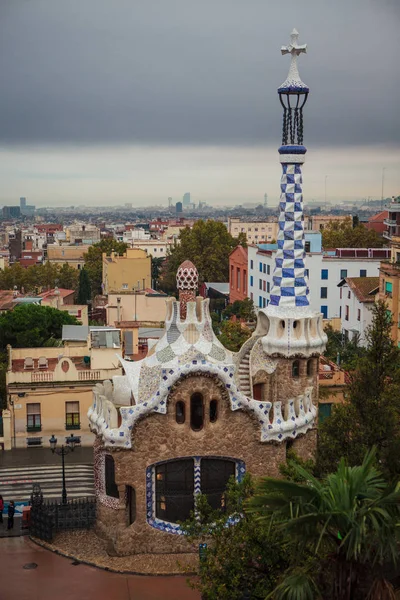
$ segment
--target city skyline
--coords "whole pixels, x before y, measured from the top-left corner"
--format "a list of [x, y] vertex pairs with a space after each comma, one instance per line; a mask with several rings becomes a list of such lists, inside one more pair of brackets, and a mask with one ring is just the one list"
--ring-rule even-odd
[[[400, 89], [397, 72], [399, 8], [393, 0], [381, 2], [355, 0], [351, 5], [342, 0], [333, 5], [315, 0], [302, 3], [270, 1], [267, 6], [257, 0], [244, 4], [221, 0], [216, 6], [208, 0], [201, 4], [173, 0], [167, 5], [138, 5], [119, 0], [111, 5], [100, 0], [65, 4], [57, 0], [52, 3], [9, 3], [1, 8], [0, 62], [3, 75], [3, 91], [0, 100], [0, 147], [2, 188], [0, 203], [10, 204], [22, 196], [38, 206], [68, 204], [161, 203], [171, 195], [176, 203], [189, 188], [194, 200], [220, 204], [261, 201], [267, 191], [270, 207], [278, 202], [276, 150], [280, 139], [280, 108], [276, 90], [287, 74], [290, 59], [280, 56], [277, 48], [289, 42], [288, 34], [294, 25], [300, 32], [300, 41], [313, 50], [299, 66], [304, 81], [311, 86], [305, 145], [310, 147], [304, 199], [324, 201], [324, 178], [328, 175], [327, 198], [338, 202], [370, 196], [380, 198], [382, 168], [385, 172], [385, 196], [400, 193], [400, 144], [396, 104]], [[18, 31], [18, 45], [13, 32]]]

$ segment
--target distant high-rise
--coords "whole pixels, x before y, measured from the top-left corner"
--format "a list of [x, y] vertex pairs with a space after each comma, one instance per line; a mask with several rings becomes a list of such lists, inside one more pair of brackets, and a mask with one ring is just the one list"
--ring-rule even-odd
[[183, 201], [182, 203], [184, 207], [186, 207], [190, 206], [191, 202], [191, 200], [190, 193], [188, 192], [183, 195]]
[[168, 197], [168, 208], [171, 208], [172, 204], [172, 197]]
[[24, 197], [20, 197], [20, 208], [22, 209], [26, 208], [26, 198]]
[[177, 202], [175, 206], [176, 212], [177, 213], [182, 213], [183, 211], [183, 207], [182, 202]]
[[267, 208], [267, 193], [265, 193], [264, 196], [264, 208]]

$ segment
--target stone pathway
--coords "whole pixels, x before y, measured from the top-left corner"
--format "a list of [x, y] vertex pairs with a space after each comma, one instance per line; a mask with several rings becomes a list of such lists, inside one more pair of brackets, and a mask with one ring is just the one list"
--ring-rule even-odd
[[[185, 577], [162, 577], [132, 576], [111, 573], [83, 565], [57, 555], [36, 545], [26, 537], [0, 538], [1, 573], [0, 594], [2, 600], [67, 600], [200, 600], [200, 594], [188, 587]], [[35, 566], [37, 568], [23, 568]]]

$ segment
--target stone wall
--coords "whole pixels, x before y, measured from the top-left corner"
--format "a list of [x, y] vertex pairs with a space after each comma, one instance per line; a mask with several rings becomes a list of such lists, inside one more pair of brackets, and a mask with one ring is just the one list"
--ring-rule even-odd
[[[260, 429], [257, 419], [251, 414], [240, 410], [232, 412], [223, 386], [218, 380], [203, 375], [184, 378], [171, 392], [168, 402], [166, 415], [152, 414], [138, 423], [133, 432], [133, 450], [111, 451], [115, 461], [115, 475], [120, 494], [120, 508], [116, 510], [103, 505], [99, 508], [97, 530], [109, 540], [109, 551], [121, 555], [144, 553], [159, 553], [186, 552], [192, 549], [186, 539], [182, 536], [161, 531], [150, 526], [146, 519], [146, 468], [154, 463], [183, 457], [202, 456], [228, 457], [244, 461], [248, 472], [256, 476], [279, 476], [279, 465], [286, 460], [286, 443], [260, 443]], [[202, 393], [204, 400], [205, 412], [204, 427], [199, 431], [193, 431], [190, 426], [190, 396], [196, 392]], [[133, 487], [136, 493], [136, 520], [128, 526], [128, 511], [125, 507], [125, 497], [124, 490], [127, 485]], [[175, 417], [175, 407], [178, 401], [186, 402], [186, 423], [178, 424]], [[209, 417], [209, 404], [212, 399], [218, 400], [218, 417], [215, 423], [211, 423]]]

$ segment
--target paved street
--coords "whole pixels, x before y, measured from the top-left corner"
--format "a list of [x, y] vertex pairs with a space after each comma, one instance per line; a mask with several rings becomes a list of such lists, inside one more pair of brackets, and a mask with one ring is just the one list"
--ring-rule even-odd
[[[0, 539], [1, 572], [0, 591], [1, 600], [65, 600], [200, 600], [200, 594], [187, 587], [186, 577], [153, 577], [120, 575], [107, 572], [80, 564], [75, 567], [71, 560], [59, 556], [37, 546], [26, 537]], [[30, 563], [37, 563], [37, 569], [23, 569]]]

